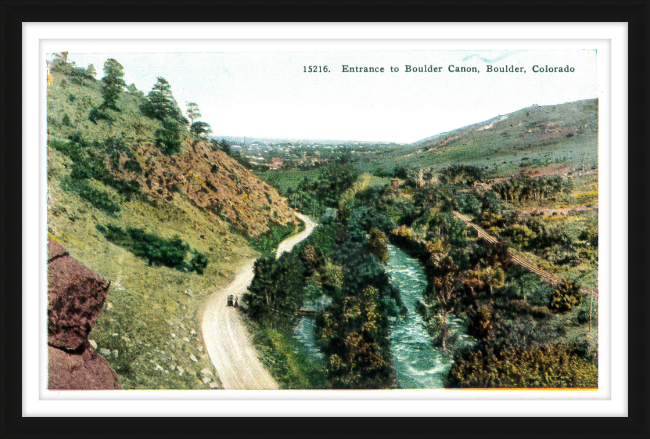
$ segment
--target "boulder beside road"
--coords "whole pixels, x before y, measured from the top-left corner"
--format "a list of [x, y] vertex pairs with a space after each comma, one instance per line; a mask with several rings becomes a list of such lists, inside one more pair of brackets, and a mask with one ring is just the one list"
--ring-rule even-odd
[[118, 390], [122, 388], [116, 374], [110, 367], [105, 359], [101, 356], [88, 344], [84, 344], [80, 352], [68, 352], [48, 345], [48, 390]]
[[98, 354], [88, 341], [88, 335], [95, 324], [105, 302], [110, 284], [75, 259], [59, 244], [50, 239], [48, 246], [48, 386], [49, 390], [90, 390], [121, 389], [117, 375], [102, 356]]

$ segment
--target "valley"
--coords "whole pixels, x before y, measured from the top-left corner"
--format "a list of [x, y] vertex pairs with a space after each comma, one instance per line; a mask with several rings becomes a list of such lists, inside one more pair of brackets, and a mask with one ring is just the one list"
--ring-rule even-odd
[[160, 76], [148, 95], [123, 81], [122, 65], [107, 59], [102, 80], [95, 79], [94, 69], [77, 67], [62, 56], [53, 62], [48, 90], [48, 237], [110, 284], [106, 302], [88, 341], [107, 360], [124, 389], [245, 389], [598, 388], [598, 100], [530, 107], [408, 144], [343, 140], [241, 138], [213, 136], [194, 102], [181, 112], [167, 81]]

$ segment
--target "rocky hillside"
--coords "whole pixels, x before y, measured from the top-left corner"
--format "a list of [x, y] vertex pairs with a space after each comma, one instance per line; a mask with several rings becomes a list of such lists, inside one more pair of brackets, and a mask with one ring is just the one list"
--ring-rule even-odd
[[140, 108], [145, 99], [142, 94], [122, 92], [118, 100], [120, 111], [106, 110], [112, 120], [103, 119], [91, 121], [89, 115], [102, 101], [100, 82], [88, 78], [80, 79], [55, 71], [48, 92], [48, 126], [50, 146], [69, 143], [71, 138], [77, 139], [95, 160], [101, 160], [109, 173], [120, 181], [137, 183], [136, 189], [151, 199], [161, 202], [170, 202], [176, 197], [184, 197], [206, 214], [229, 222], [236, 228], [254, 236], [268, 231], [271, 223], [284, 224], [295, 219], [295, 213], [273, 187], [261, 181], [252, 173], [222, 151], [206, 141], [197, 141], [186, 132], [182, 132], [182, 148], [180, 154], [168, 156], [155, 143], [155, 132], [162, 127], [161, 121], [145, 116]]
[[136, 145], [133, 150], [143, 172], [135, 172], [127, 169], [122, 163], [114, 173], [123, 180], [135, 180], [141, 185], [143, 193], [153, 199], [171, 201], [176, 196], [183, 196], [208, 215], [224, 219], [238, 228], [254, 236], [269, 230], [269, 222], [284, 224], [295, 219], [295, 213], [288, 206], [286, 199], [281, 197], [273, 187], [261, 181], [248, 170], [220, 150], [215, 150], [208, 142], [202, 141], [187, 145], [179, 156], [169, 157], [149, 145]]
[[[201, 307], [212, 290], [227, 284], [242, 264], [260, 254], [252, 245], [264, 242], [269, 235], [276, 239], [291, 231], [290, 223], [296, 222], [294, 212], [272, 187], [258, 179], [234, 159], [213, 144], [190, 135], [186, 125], [181, 125], [179, 151], [163, 151], [158, 140], [164, 123], [143, 113], [144, 93], [132, 87], [120, 91], [114, 107], [103, 108], [102, 82], [68, 64], [54, 73], [48, 88], [48, 237], [65, 248], [79, 262], [110, 283], [103, 309], [85, 343], [85, 356], [101, 354], [116, 373], [124, 389], [219, 389], [220, 384], [203, 344], [200, 328]], [[58, 351], [50, 355], [53, 370], [66, 361]], [[101, 117], [91, 117], [99, 111]]]

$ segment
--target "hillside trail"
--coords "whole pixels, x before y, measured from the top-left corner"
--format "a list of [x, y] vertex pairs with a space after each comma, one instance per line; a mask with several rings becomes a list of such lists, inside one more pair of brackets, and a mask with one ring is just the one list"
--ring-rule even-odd
[[[525, 268], [537, 275], [544, 281], [556, 285], [561, 283], [564, 279], [556, 275], [543, 270], [511, 249], [509, 247], [508, 252], [511, 257], [512, 262]], [[473, 223], [469, 217], [458, 212], [454, 211], [453, 213], [455, 217], [461, 220], [469, 227], [477, 231], [478, 236], [493, 244], [499, 243], [499, 240], [495, 237], [489, 234], [481, 227]], [[580, 286], [581, 292], [586, 295], [591, 295], [598, 296], [598, 291], [596, 291]]]
[[[228, 390], [278, 390], [279, 386], [260, 361], [259, 355], [252, 342], [252, 337], [248, 330], [244, 317], [237, 307], [227, 306], [227, 297], [232, 294], [241, 304], [241, 298], [254, 278], [254, 258], [245, 263], [236, 276], [233, 282], [210, 295], [206, 303], [202, 324], [203, 339], [208, 353], [224, 388]], [[305, 224], [305, 230], [285, 240], [278, 246], [276, 257], [291, 250], [297, 244], [309, 236], [317, 225], [306, 216], [301, 214], [296, 214]]]

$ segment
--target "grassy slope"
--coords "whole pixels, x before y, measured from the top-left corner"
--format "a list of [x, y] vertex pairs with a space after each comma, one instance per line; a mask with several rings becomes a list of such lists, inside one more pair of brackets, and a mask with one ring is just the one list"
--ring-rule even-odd
[[[214, 289], [227, 284], [244, 261], [259, 254], [249, 246], [246, 238], [231, 231], [231, 224], [214, 215], [208, 215], [183, 193], [177, 193], [170, 202], [159, 198], [156, 205], [137, 199], [128, 202], [112, 188], [93, 180], [89, 184], [106, 194], [122, 209], [117, 213], [105, 214], [65, 186], [73, 161], [53, 148], [48, 149], [48, 192], [50, 199], [48, 218], [48, 236], [62, 243], [74, 257], [112, 283], [105, 308], [90, 336], [119, 377], [123, 388], [204, 389], [220, 385], [202, 342], [200, 328], [201, 307], [206, 296]], [[87, 80], [81, 85], [72, 83], [71, 78], [55, 73], [53, 83], [48, 91], [48, 128], [50, 140], [63, 140], [78, 131], [88, 140], [100, 140], [110, 137], [120, 137], [130, 146], [151, 144], [159, 122], [142, 116], [138, 109], [140, 98], [122, 92], [118, 104], [122, 112], [109, 111], [116, 120], [111, 124], [101, 121], [96, 125], [88, 120], [88, 112], [101, 103], [100, 84]], [[178, 235], [193, 248], [206, 254], [209, 262], [204, 274], [188, 273], [165, 267], [152, 267], [123, 248], [109, 242], [95, 228], [95, 224], [108, 224], [141, 228], [165, 238]], [[67, 114], [69, 125], [62, 122]], [[208, 374], [200, 373], [207, 368]]]
[[121, 93], [118, 100], [120, 111], [106, 110], [110, 117], [115, 119], [113, 123], [101, 120], [94, 124], [88, 118], [91, 108], [102, 103], [101, 83], [85, 80], [83, 85], [74, 84], [70, 78], [57, 72], [48, 91], [48, 123], [49, 140], [65, 142], [73, 133], [80, 133], [85, 140], [102, 142], [110, 137], [119, 138], [129, 147], [143, 172], [135, 172], [132, 168], [125, 166], [126, 156], [122, 153], [119, 166], [114, 170], [109, 160], [105, 164], [114, 176], [123, 180], [136, 180], [146, 195], [161, 202], [176, 197], [178, 192], [184, 194], [198, 207], [215, 217], [220, 216], [247, 233], [256, 236], [267, 231], [270, 220], [283, 224], [293, 219], [294, 213], [277, 192], [220, 150], [215, 150], [206, 142], [194, 143], [186, 129], [181, 129], [183, 152], [170, 157], [164, 154], [155, 145], [155, 131], [161, 127], [160, 121], [145, 117], [139, 110], [144, 98], [128, 93]]
[[256, 175], [261, 179], [276, 188], [282, 194], [286, 194], [287, 189], [291, 188], [295, 189], [304, 178], [315, 179], [318, 175], [320, 171], [319, 169], [308, 170], [291, 169], [287, 170], [277, 170], [261, 172], [256, 172]]
[[[354, 164], [362, 170], [371, 171], [378, 168], [387, 169], [402, 166], [409, 168], [416, 167], [431, 167], [434, 171], [453, 164], [471, 164], [479, 166], [489, 166], [491, 174], [517, 173], [527, 162], [537, 167], [559, 163], [565, 163], [569, 166], [579, 168], [584, 164], [588, 170], [597, 164], [597, 100], [588, 100], [558, 105], [527, 108], [507, 115], [507, 119], [495, 123], [490, 129], [478, 130], [487, 124], [477, 124], [437, 136], [433, 139], [397, 148], [391, 147], [383, 153], [373, 155], [373, 159], [360, 161]], [[459, 137], [450, 141], [455, 135]], [[567, 137], [570, 132], [573, 136]]]
[[[51, 203], [48, 219], [48, 234], [63, 244], [74, 257], [112, 283], [107, 300], [107, 306], [90, 335], [100, 348], [118, 350], [118, 356], [105, 356], [117, 373], [124, 388], [207, 388], [194, 373], [204, 368], [212, 369], [210, 361], [202, 347], [199, 310], [202, 302], [211, 289], [226, 284], [244, 260], [257, 255], [240, 235], [230, 233], [230, 224], [209, 218], [185, 199], [178, 197], [171, 203], [160, 203], [157, 208], [139, 200], [121, 204], [121, 212], [116, 216], [103, 213], [78, 196], [63, 189], [57, 175], [66, 174], [70, 160], [55, 151], [49, 150], [49, 192]], [[123, 248], [109, 242], [94, 227], [98, 224], [108, 223], [141, 228], [167, 238], [177, 234], [192, 247], [206, 254], [210, 261], [204, 275], [183, 272], [167, 267], [149, 267], [146, 262]], [[120, 199], [118, 194], [105, 188], [116, 201]], [[180, 365], [187, 371], [181, 375], [175, 368]], [[192, 354], [199, 360], [196, 364], [188, 358]], [[158, 364], [165, 370], [155, 370]], [[183, 342], [184, 337], [190, 339], [189, 343]], [[184, 294], [188, 289], [193, 295]]]
[[[47, 114], [49, 139], [67, 140], [68, 136], [76, 132], [82, 132], [85, 138], [92, 140], [101, 140], [111, 137], [119, 137], [129, 144], [153, 140], [155, 131], [161, 127], [160, 122], [143, 116], [139, 109], [141, 98], [127, 93], [121, 93], [118, 100], [118, 105], [122, 112], [107, 111], [116, 120], [112, 125], [100, 120], [96, 125], [87, 118], [92, 108], [100, 105], [103, 101], [100, 91], [101, 83], [97, 81], [84, 80], [83, 86], [73, 83], [71, 78], [60, 73], [54, 73], [53, 81], [48, 90]], [[63, 123], [63, 118], [67, 115], [70, 122], [69, 126]]]
[[[255, 173], [259, 178], [273, 186], [282, 194], [286, 194], [287, 188], [296, 189], [301, 181], [305, 178], [314, 179], [319, 175], [321, 169], [304, 170], [292, 169], [287, 170], [282, 170], [261, 172]], [[363, 173], [361, 179], [366, 186], [381, 186], [390, 183], [391, 178], [383, 177], [378, 177], [367, 173]]]
[[326, 364], [311, 357], [305, 348], [288, 328], [276, 329], [249, 321], [250, 332], [255, 334], [253, 341], [261, 356], [262, 361], [282, 389], [315, 389], [326, 388], [327, 382]]

